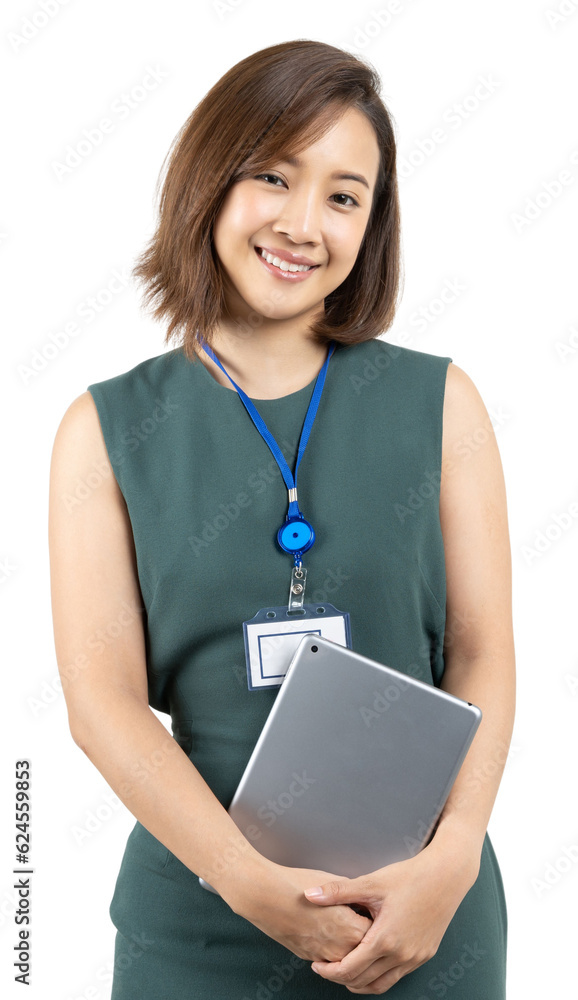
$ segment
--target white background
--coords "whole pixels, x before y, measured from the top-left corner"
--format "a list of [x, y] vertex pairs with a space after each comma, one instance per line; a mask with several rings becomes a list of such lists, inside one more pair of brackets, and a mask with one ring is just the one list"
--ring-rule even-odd
[[[570, 1], [487, 0], [476, 4], [455, 0], [366, 3], [239, 0], [233, 4], [91, 0], [71, 0], [65, 5], [18, 1], [3, 4], [0, 37], [4, 104], [0, 257], [5, 279], [2, 294], [3, 517], [0, 548], [3, 651], [0, 882], [0, 973], [10, 995], [60, 1000], [108, 998], [114, 931], [107, 912], [132, 815], [115, 800], [107, 806], [107, 784], [69, 736], [64, 698], [58, 689], [51, 619], [47, 535], [49, 462], [56, 429], [67, 406], [93, 382], [113, 376], [165, 350], [163, 329], [142, 313], [136, 286], [106, 295], [114, 270], [129, 270], [153, 228], [155, 180], [174, 136], [201, 97], [232, 64], [264, 46], [300, 37], [322, 40], [359, 53], [372, 62], [382, 77], [384, 98], [395, 120], [399, 157], [407, 175], [401, 182], [405, 290], [398, 317], [385, 339], [451, 358], [473, 378], [495, 423], [506, 478], [513, 561], [518, 697], [513, 743], [489, 828], [505, 882], [509, 914], [508, 998], [574, 995], [578, 858], [578, 820], [575, 807], [578, 664], [576, 649], [578, 304], [576, 300], [576, 246], [578, 191], [578, 6]], [[30, 757], [33, 771], [33, 975], [30, 989], [13, 985], [12, 780], [14, 759]], [[55, 167], [104, 116], [113, 119], [114, 129], [59, 180]], [[152, 67], [163, 77], [124, 117], [116, 110]], [[450, 280], [462, 286], [453, 303], [440, 307], [440, 292]], [[93, 322], [80, 318], [89, 295], [103, 302]], [[73, 321], [77, 335], [55, 351], [52, 339]], [[416, 309], [429, 305], [436, 314], [422, 327], [416, 326]], [[424, 143], [435, 129], [443, 129], [444, 143]], [[466, 115], [457, 126], [451, 108], [465, 104]], [[568, 184], [552, 184], [563, 170]]]

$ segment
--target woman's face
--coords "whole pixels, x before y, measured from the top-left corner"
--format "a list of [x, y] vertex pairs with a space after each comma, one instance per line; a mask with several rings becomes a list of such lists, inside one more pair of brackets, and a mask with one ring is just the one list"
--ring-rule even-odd
[[[359, 110], [347, 110], [320, 140], [300, 153], [294, 162], [273, 161], [260, 173], [237, 182], [228, 192], [214, 225], [214, 244], [225, 273], [226, 302], [229, 316], [244, 319], [251, 310], [270, 319], [309, 318], [324, 311], [324, 298], [343, 282], [354, 266], [368, 222], [379, 165], [379, 151], [373, 126]], [[291, 271], [286, 269], [293, 255], [301, 255], [316, 267], [308, 271]], [[262, 249], [270, 250], [275, 261], [267, 262], [262, 256]], [[337, 174], [358, 175], [341, 177]]]

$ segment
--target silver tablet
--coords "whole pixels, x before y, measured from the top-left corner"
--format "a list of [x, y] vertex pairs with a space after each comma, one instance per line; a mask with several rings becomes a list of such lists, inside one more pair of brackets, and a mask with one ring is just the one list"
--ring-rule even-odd
[[[300, 642], [228, 810], [233, 820], [259, 853], [284, 866], [318, 869], [346, 877], [356, 877], [417, 854], [428, 842], [481, 720], [481, 709], [446, 692], [372, 660], [326, 638], [307, 633]], [[203, 878], [202, 886], [216, 892]]]

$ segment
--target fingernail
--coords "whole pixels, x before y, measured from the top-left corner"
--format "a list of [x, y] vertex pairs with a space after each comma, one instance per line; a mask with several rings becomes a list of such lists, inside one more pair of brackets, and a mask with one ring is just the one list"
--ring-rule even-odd
[[304, 890], [305, 894], [308, 896], [321, 896], [324, 894], [321, 886], [318, 886]]

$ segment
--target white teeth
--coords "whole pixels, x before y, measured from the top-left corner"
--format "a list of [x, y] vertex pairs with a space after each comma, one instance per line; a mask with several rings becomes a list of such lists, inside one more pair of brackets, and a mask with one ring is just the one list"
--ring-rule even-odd
[[293, 263], [290, 263], [280, 258], [268, 253], [264, 250], [260, 248], [260, 255], [270, 263], [286, 271], [309, 271], [313, 266], [303, 265], [297, 265]]

